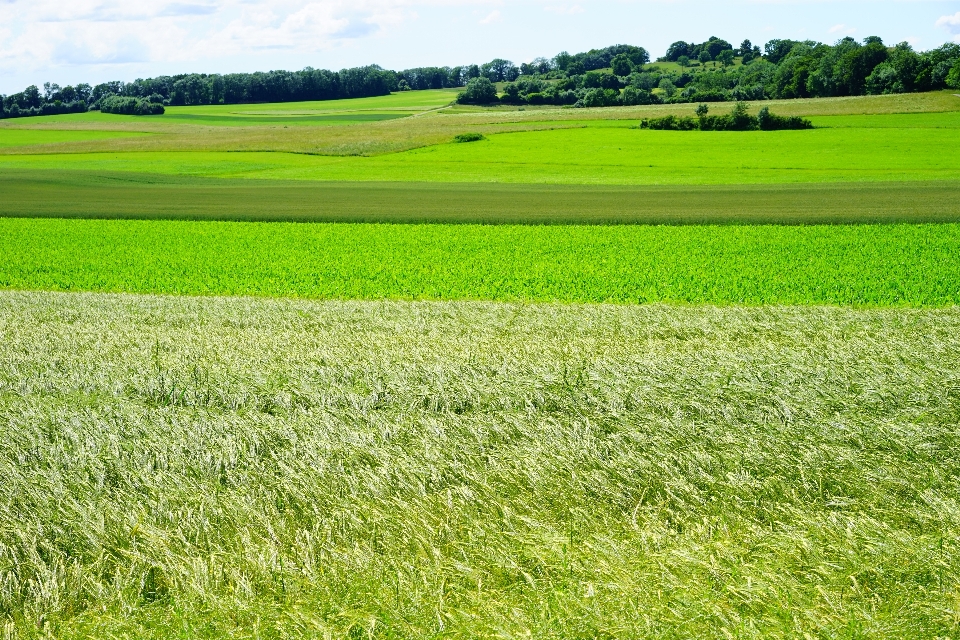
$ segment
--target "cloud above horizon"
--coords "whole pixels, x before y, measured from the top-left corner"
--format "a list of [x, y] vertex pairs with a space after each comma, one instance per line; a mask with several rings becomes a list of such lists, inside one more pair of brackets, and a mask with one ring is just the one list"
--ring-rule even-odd
[[416, 9], [424, 7], [502, 4], [491, 0], [280, 0], [210, 0], [195, 2], [159, 0], [149, 4], [131, 3], [118, 0], [77, 0], [67, 5], [57, 0], [8, 0], [0, 6], [0, 51], [0, 68], [92, 64], [122, 64], [128, 62], [197, 60], [271, 49], [312, 52], [333, 48], [347, 41], [376, 35], [416, 17]]
[[936, 23], [936, 27], [945, 28], [954, 36], [954, 42], [960, 43], [960, 10], [958, 12], [952, 15], [946, 15], [939, 18]]
[[622, 42], [647, 47], [655, 58], [675, 40], [700, 41], [714, 35], [739, 43], [745, 37], [760, 45], [770, 37], [832, 41], [844, 35], [881, 35], [889, 43], [910, 39], [922, 47], [939, 46], [948, 36], [960, 42], [960, 2], [948, 0], [737, 0], [720, 5], [700, 0], [378, 0], [157, 0], [147, 4], [109, 0], [0, 0], [0, 93], [17, 91], [28, 84], [54, 80], [59, 83], [93, 82], [187, 72], [232, 72], [315, 66], [338, 68], [374, 63], [401, 69], [409, 66], [470, 64], [501, 57], [521, 62], [567, 50], [575, 52]]

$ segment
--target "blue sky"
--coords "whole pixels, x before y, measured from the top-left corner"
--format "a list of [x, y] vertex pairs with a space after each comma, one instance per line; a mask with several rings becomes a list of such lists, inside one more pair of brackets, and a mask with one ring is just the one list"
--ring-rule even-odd
[[921, 50], [960, 40], [960, 0], [841, 1], [731, 0], [724, 2], [613, 0], [320, 0], [153, 0], [149, 3], [123, 0], [0, 0], [0, 94], [18, 91], [30, 84], [96, 82], [187, 72], [231, 72], [312, 67], [336, 69], [372, 63], [395, 69], [426, 65], [452, 65], [484, 62], [502, 56], [518, 63], [564, 50], [575, 52], [618, 43], [645, 46], [655, 58], [674, 40], [701, 41], [714, 34], [737, 44], [746, 37], [758, 45], [776, 37], [832, 42], [849, 34], [858, 39], [877, 34], [890, 44], [906, 40]]

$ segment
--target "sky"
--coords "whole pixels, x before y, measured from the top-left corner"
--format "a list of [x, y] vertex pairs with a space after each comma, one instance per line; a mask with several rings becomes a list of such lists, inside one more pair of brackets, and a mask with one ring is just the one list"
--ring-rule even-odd
[[830, 43], [848, 35], [858, 39], [877, 34], [890, 44], [907, 41], [920, 51], [951, 41], [960, 42], [960, 0], [733, 0], [705, 2], [680, 0], [150, 0], [0, 0], [0, 93], [14, 93], [29, 85], [91, 83], [188, 72], [220, 73], [312, 67], [333, 69], [372, 64], [398, 70], [418, 66], [449, 66], [486, 62], [498, 56], [519, 63], [565, 50], [572, 53], [619, 43], [643, 46], [656, 58], [675, 40], [702, 41], [713, 35], [737, 44], [747, 38], [760, 45], [773, 38], [810, 39]]

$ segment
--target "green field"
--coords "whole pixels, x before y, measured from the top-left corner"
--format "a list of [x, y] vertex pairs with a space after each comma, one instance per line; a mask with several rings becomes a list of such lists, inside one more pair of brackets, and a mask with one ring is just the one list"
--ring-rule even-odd
[[23, 634], [59, 637], [217, 638], [362, 637], [713, 638], [740, 637], [944, 638], [955, 634], [960, 613], [960, 509], [957, 504], [960, 317], [956, 311], [856, 310], [827, 308], [513, 305], [486, 303], [308, 302], [4, 292], [0, 297], [0, 410], [6, 434], [0, 441], [0, 532], [4, 567], [0, 610]]
[[0, 132], [0, 147], [13, 147], [30, 146], [79, 141], [112, 139], [144, 135], [130, 132], [99, 131], [10, 129]]
[[525, 224], [829, 224], [950, 222], [960, 219], [959, 182], [953, 181], [678, 186], [582, 185], [554, 185], [455, 183], [284, 181], [245, 181], [136, 173], [77, 171], [58, 172], [10, 169], [0, 173], [0, 185], [6, 217], [117, 218], [265, 221]]
[[[0, 628], [3, 638], [738, 638], [960, 638], [960, 160], [960, 98], [948, 92], [763, 103], [778, 114], [810, 117], [815, 130], [775, 132], [668, 132], [636, 129], [641, 117], [692, 114], [693, 105], [582, 109], [448, 106], [456, 92], [428, 91], [349, 101], [170, 108], [164, 116], [132, 117], [93, 113], [0, 121], [0, 532]], [[479, 143], [454, 144], [456, 134], [482, 132]]]
[[712, 226], [562, 226], [372, 225], [150, 221], [36, 220], [0, 219], [1, 288], [201, 295], [240, 295], [346, 299], [389, 299], [541, 301], [643, 303], [660, 301], [718, 304], [834, 304], [880, 306], [944, 306], [960, 304], [960, 225]]
[[[928, 114], [820, 117], [820, 128], [812, 131], [757, 132], [680, 132], [637, 130], [632, 120], [527, 123], [542, 130], [488, 135], [488, 140], [470, 144], [442, 144], [372, 157], [348, 157], [248, 151], [142, 151], [83, 153], [81, 148], [71, 153], [31, 153], [23, 141], [15, 154], [0, 155], [0, 167], [52, 170], [134, 171], [159, 174], [299, 180], [443, 182], [489, 182], [569, 184], [721, 184], [849, 182], [960, 179], [960, 155], [940, 152], [945, 148], [960, 146], [960, 113]], [[18, 130], [14, 139], [24, 140], [29, 136]], [[153, 144], [156, 135], [138, 144]], [[37, 130], [38, 139], [50, 132]]]

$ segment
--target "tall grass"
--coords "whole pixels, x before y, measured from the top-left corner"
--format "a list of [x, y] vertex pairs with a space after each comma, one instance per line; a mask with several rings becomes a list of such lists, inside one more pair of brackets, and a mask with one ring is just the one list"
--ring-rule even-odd
[[6, 292], [0, 296], [0, 611], [9, 635], [71, 637], [662, 637], [945, 637], [957, 634], [960, 621], [960, 438], [960, 312], [777, 307], [752, 308], [517, 305], [487, 303], [305, 302]]

